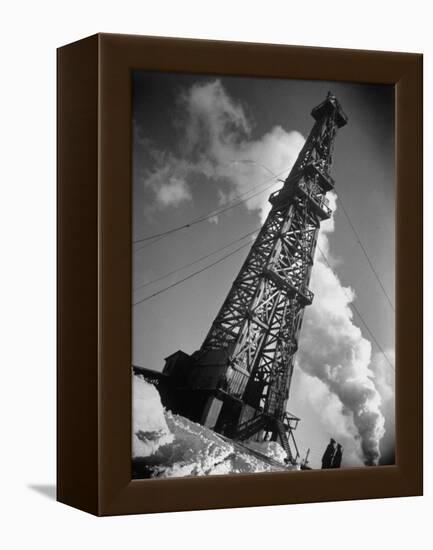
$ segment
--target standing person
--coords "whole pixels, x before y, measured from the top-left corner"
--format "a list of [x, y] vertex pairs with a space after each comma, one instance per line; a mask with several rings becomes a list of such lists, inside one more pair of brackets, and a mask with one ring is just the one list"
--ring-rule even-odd
[[332, 461], [335, 451], [335, 444], [336, 442], [332, 437], [322, 457], [322, 469], [326, 469], [331, 468], [331, 465]]
[[337, 448], [333, 457], [331, 465], [331, 468], [339, 468], [341, 467], [342, 455], [342, 446], [339, 444], [337, 444]]

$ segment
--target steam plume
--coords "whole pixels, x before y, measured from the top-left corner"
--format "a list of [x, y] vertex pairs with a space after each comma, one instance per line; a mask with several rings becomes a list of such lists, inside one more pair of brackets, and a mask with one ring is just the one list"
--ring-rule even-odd
[[[381, 409], [382, 398], [374, 382], [374, 374], [370, 367], [371, 359], [371, 343], [362, 336], [361, 330], [354, 324], [350, 305], [356, 297], [351, 288], [343, 286], [338, 277], [324, 259], [321, 250], [327, 258], [329, 251], [329, 243], [327, 235], [334, 230], [333, 218], [322, 225], [310, 286], [315, 294], [313, 305], [306, 309], [298, 356], [298, 364], [305, 373], [320, 380], [337, 399], [332, 402], [336, 411], [345, 416], [347, 421], [344, 425], [343, 435], [353, 437], [351, 423], [356, 430], [359, 441], [357, 451], [366, 465], [377, 465], [380, 458], [380, 442], [385, 432], [385, 419]], [[337, 207], [335, 194], [332, 198], [334, 209]]]

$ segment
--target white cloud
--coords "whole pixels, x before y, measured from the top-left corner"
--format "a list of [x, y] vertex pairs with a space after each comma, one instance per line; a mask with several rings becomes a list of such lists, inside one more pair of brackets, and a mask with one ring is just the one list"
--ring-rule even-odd
[[205, 150], [213, 156], [218, 158], [218, 148], [225, 144], [233, 144], [250, 134], [251, 130], [250, 124], [241, 105], [228, 96], [224, 88], [219, 80], [202, 84], [195, 84], [187, 91], [182, 94], [180, 100], [187, 112], [186, 141], [186, 148], [191, 151], [199, 149]]
[[[259, 139], [252, 139], [252, 124], [249, 120], [242, 105], [229, 97], [220, 81], [215, 80], [202, 84], [197, 84], [181, 94], [178, 101], [183, 116], [181, 127], [185, 130], [181, 140], [182, 152], [180, 156], [155, 150], [152, 155], [155, 161], [154, 169], [147, 173], [143, 181], [145, 186], [152, 188], [158, 198], [161, 194], [160, 189], [170, 178], [178, 178], [184, 181], [183, 192], [192, 195], [192, 175], [202, 175], [219, 186], [217, 190], [221, 205], [238, 195], [262, 189], [274, 181], [274, 186], [245, 203], [246, 208], [259, 213], [263, 222], [269, 210], [268, 196], [271, 192], [281, 187], [281, 183], [276, 181], [269, 171], [284, 179], [291, 169], [304, 142], [302, 135], [298, 132], [288, 132], [277, 125]], [[159, 201], [160, 206], [171, 204]], [[220, 188], [224, 182], [224, 189]]]
[[156, 197], [158, 202], [163, 206], [175, 206], [184, 201], [190, 201], [192, 197], [190, 190], [187, 186], [185, 180], [172, 176], [167, 183], [163, 183], [156, 189]]

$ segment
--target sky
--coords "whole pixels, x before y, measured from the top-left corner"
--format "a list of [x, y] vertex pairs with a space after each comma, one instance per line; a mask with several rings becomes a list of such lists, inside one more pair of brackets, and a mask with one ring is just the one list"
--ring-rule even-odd
[[[214, 75], [191, 75], [137, 71], [133, 73], [133, 237], [134, 243], [133, 266], [133, 364], [162, 371], [165, 357], [180, 349], [190, 354], [199, 348], [246, 256], [254, 235], [269, 211], [268, 195], [281, 186], [273, 174], [285, 179], [314, 122], [309, 112], [332, 91], [337, 97], [350, 121], [337, 133], [331, 174], [335, 181], [336, 195], [330, 196], [334, 217], [322, 225], [319, 245], [327, 260], [317, 251], [310, 285], [316, 296], [306, 312], [287, 409], [302, 419], [295, 434], [302, 457], [310, 447], [310, 466], [320, 467], [320, 458], [331, 436], [344, 444], [343, 467], [363, 466], [366, 456], [379, 457], [382, 464], [394, 462], [394, 370], [394, 300], [394, 233], [395, 221], [394, 126], [394, 87], [351, 83], [229, 77]], [[148, 297], [244, 245], [242, 249], [217, 265], [156, 296]], [[204, 216], [209, 219], [160, 238], [147, 239]], [[232, 203], [239, 196], [252, 198], [215, 216], [207, 215]], [[223, 247], [227, 248], [180, 271], [175, 271]], [[353, 308], [359, 311], [381, 349], [377, 345]], [[382, 286], [377, 280], [362, 250], [365, 249]], [[353, 230], [344, 213], [343, 206], [357, 234]]]

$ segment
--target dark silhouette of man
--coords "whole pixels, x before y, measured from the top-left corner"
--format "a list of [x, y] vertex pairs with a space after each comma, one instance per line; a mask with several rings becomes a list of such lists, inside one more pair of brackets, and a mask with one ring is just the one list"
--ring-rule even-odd
[[333, 458], [335, 451], [335, 444], [336, 442], [332, 437], [322, 457], [322, 469], [327, 469], [331, 468], [331, 466]]
[[339, 444], [337, 444], [337, 448], [333, 457], [331, 465], [331, 468], [339, 468], [341, 467], [342, 455], [342, 446]]

